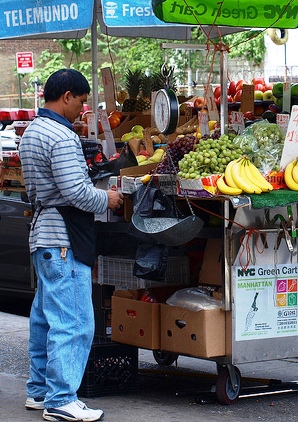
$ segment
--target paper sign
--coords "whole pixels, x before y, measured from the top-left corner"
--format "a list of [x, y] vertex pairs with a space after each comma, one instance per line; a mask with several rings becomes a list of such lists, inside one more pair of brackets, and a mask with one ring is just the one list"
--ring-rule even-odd
[[108, 66], [107, 68], [102, 68], [101, 71], [103, 85], [104, 91], [104, 96], [106, 105], [106, 109], [108, 113], [116, 109], [115, 94], [114, 82], [113, 79], [111, 70]]
[[213, 91], [211, 85], [206, 85], [204, 86], [206, 99], [208, 112], [209, 114], [209, 118], [210, 120], [219, 121], [219, 115]]
[[294, 105], [291, 112], [290, 119], [287, 131], [280, 163], [280, 170], [284, 170], [286, 166], [298, 156], [298, 105]]
[[276, 122], [281, 131], [286, 135], [288, 127], [289, 121], [290, 116], [287, 114], [282, 114], [278, 113], [276, 116]]
[[108, 153], [109, 157], [116, 153], [116, 149], [114, 137], [111, 129], [106, 110], [99, 109], [98, 112], [99, 118], [101, 122], [107, 144]]
[[250, 84], [243, 84], [242, 92], [241, 105], [241, 111], [244, 113], [248, 111], [250, 111], [254, 112], [254, 85]]
[[232, 111], [231, 114], [231, 125], [237, 134], [241, 134], [244, 131], [245, 127], [243, 113], [241, 112]]
[[97, 138], [96, 128], [95, 117], [95, 113], [88, 113], [87, 116], [88, 134], [88, 139], [92, 140], [96, 140]]
[[291, 112], [291, 83], [289, 82], [285, 82], [283, 88], [283, 111]]
[[198, 121], [201, 135], [204, 136], [204, 135], [208, 135], [210, 134], [208, 113], [204, 112], [199, 112], [198, 115]]

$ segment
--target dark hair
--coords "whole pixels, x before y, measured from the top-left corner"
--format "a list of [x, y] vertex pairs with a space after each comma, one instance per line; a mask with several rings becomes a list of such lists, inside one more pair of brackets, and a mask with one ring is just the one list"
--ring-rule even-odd
[[53, 73], [48, 79], [44, 87], [44, 96], [45, 102], [52, 101], [57, 101], [65, 92], [70, 91], [74, 96], [78, 96], [90, 93], [90, 86], [86, 78], [79, 72], [73, 69], [64, 68], [66, 69], [61, 69]]

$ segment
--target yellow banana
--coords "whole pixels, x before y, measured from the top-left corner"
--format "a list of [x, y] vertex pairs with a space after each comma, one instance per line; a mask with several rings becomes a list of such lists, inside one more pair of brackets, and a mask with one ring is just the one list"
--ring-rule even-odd
[[247, 178], [260, 188], [263, 192], [268, 192], [274, 189], [273, 188], [273, 187], [265, 178], [260, 172], [258, 168], [248, 159], [246, 159], [245, 162], [245, 171]]
[[298, 183], [298, 160], [296, 159], [292, 169], [292, 177], [295, 182]]
[[238, 188], [238, 187], [233, 179], [232, 174], [232, 169], [237, 160], [234, 160], [230, 162], [226, 166], [224, 175], [226, 184], [231, 187]]
[[262, 193], [262, 189], [251, 180], [249, 179], [251, 178], [247, 177], [246, 170], [246, 159], [244, 158], [241, 163], [240, 170], [240, 174], [243, 180], [245, 180], [250, 186], [254, 191], [253, 193], [258, 194]]
[[242, 168], [244, 160], [245, 159], [240, 159], [242, 160], [239, 160], [234, 164], [232, 168], [232, 172], [233, 180], [242, 191], [249, 194], [257, 193], [261, 193], [261, 189], [249, 181], [244, 173], [244, 168]]
[[296, 160], [295, 160], [291, 162], [286, 166], [284, 174], [284, 179], [287, 186], [290, 190], [298, 191], [298, 183], [295, 182], [292, 175], [293, 168], [296, 164]]
[[144, 184], [148, 183], [151, 179], [151, 175], [150, 174], [146, 174], [142, 176], [140, 180], [143, 184]]
[[222, 175], [217, 181], [217, 186], [220, 192], [227, 195], [240, 195], [242, 192], [242, 190], [237, 187], [232, 187], [226, 184], [225, 180], [224, 179]]

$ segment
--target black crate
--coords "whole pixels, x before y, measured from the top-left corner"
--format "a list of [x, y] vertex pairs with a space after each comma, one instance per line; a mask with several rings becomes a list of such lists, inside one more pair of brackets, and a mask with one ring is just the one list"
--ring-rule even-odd
[[109, 285], [105, 285], [95, 284], [95, 282], [92, 286], [92, 298], [93, 306], [95, 310], [100, 310], [104, 309], [111, 308], [111, 298], [115, 289], [115, 286]]
[[98, 336], [106, 336], [111, 335], [111, 318], [112, 312], [111, 308], [107, 308], [103, 309], [94, 309], [95, 330], [95, 335]]
[[108, 337], [98, 337], [96, 336], [93, 343], [81, 385], [78, 392], [79, 395], [85, 397], [93, 397], [113, 395], [121, 395], [136, 392], [138, 387], [138, 348], [134, 346], [114, 342]]

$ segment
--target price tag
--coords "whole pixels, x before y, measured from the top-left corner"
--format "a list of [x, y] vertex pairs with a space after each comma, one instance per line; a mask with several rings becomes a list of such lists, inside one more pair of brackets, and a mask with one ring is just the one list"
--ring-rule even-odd
[[211, 85], [206, 85], [205, 87], [204, 85], [206, 99], [207, 107], [209, 115], [209, 118], [210, 120], [219, 121], [219, 115], [213, 91]]
[[281, 171], [285, 169], [287, 165], [297, 157], [298, 157], [298, 105], [293, 105], [291, 113], [290, 118], [283, 148], [280, 165], [280, 169]]
[[245, 127], [243, 113], [241, 112], [232, 111], [231, 114], [231, 125], [237, 134], [241, 134], [244, 131]]
[[276, 122], [278, 126], [285, 135], [286, 135], [289, 123], [289, 118], [291, 117], [287, 114], [282, 114], [278, 113], [276, 116]]
[[97, 138], [96, 128], [95, 119], [95, 113], [88, 113], [87, 116], [88, 134], [88, 139], [92, 140], [96, 140]]
[[116, 149], [114, 137], [111, 129], [106, 110], [99, 109], [98, 111], [98, 115], [102, 125], [103, 130], [105, 135], [105, 139], [107, 143], [107, 148], [109, 156], [111, 156], [116, 153]]
[[209, 123], [208, 124], [209, 120], [208, 113], [204, 112], [199, 112], [198, 115], [198, 121], [201, 135], [204, 136], [204, 135], [208, 135], [210, 134]]

